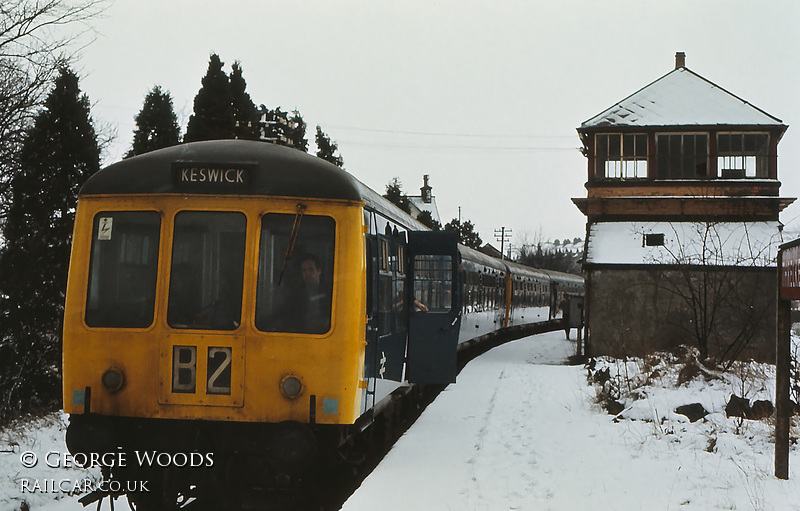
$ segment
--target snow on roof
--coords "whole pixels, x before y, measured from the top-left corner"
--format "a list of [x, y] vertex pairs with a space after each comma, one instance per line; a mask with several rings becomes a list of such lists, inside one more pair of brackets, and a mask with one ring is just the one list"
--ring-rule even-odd
[[782, 121], [770, 115], [684, 67], [674, 70], [592, 118], [584, 122], [580, 127], [587, 128], [609, 126], [640, 126], [741, 125], [753, 125], [782, 126]]
[[[658, 265], [690, 264], [694, 265], [775, 267], [778, 249], [782, 239], [778, 221], [752, 222], [601, 222], [591, 225], [589, 230], [586, 259], [586, 264], [635, 264]], [[663, 245], [648, 246], [648, 243], [660, 243], [659, 234], [663, 236]]]
[[438, 222], [442, 225], [444, 225], [441, 220], [438, 209], [435, 197], [431, 197], [431, 203], [426, 203], [421, 196], [407, 196], [412, 205], [420, 211], [430, 211], [432, 218]]

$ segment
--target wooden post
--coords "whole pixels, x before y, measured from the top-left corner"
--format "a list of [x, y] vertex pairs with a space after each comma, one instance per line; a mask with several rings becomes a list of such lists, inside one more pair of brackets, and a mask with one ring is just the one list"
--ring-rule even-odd
[[578, 309], [580, 316], [577, 329], [577, 351], [576, 356], [580, 359], [584, 354], [582, 348], [582, 342], [584, 323], [584, 317], [585, 295], [578, 305]]
[[778, 291], [776, 329], [776, 414], [775, 437], [775, 477], [786, 480], [789, 478], [789, 436], [790, 418], [792, 413], [789, 395], [790, 349], [791, 307], [791, 300], [783, 298], [781, 289], [783, 270], [783, 250], [778, 253]]

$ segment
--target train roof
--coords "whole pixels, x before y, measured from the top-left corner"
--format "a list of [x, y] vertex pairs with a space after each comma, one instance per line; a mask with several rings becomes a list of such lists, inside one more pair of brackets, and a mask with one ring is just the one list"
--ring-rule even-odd
[[581, 283], [585, 280], [582, 275], [561, 272], [553, 270], [541, 269], [537, 270], [550, 276], [550, 278], [558, 282], [566, 282]]
[[543, 278], [549, 280], [550, 274], [543, 270], [514, 262], [512, 261], [504, 261], [504, 262], [515, 276], [522, 277], [529, 277], [541, 279]]
[[180, 144], [126, 159], [110, 165], [90, 177], [80, 191], [80, 196], [106, 194], [223, 194], [262, 195], [363, 201], [365, 185], [337, 166], [299, 150], [264, 142], [237, 140], [215, 140]]
[[464, 245], [459, 244], [458, 249], [462, 257], [462, 260], [471, 262], [495, 269], [504, 272], [508, 271], [507, 265], [502, 261]]
[[[509, 272], [516, 277], [525, 277], [550, 280], [552, 278], [557, 278], [561, 275], [569, 275], [547, 270], [543, 270], [506, 260], [502, 260], [492, 257], [477, 250], [459, 244], [459, 250], [464, 261], [468, 261], [505, 272]], [[578, 280], [582, 280], [581, 276], [573, 276]]]

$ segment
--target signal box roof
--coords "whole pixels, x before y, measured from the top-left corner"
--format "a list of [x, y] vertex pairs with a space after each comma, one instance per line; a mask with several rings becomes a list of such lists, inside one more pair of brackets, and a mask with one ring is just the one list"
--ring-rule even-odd
[[709, 126], [759, 126], [786, 129], [781, 120], [767, 113], [684, 67], [679, 67], [583, 123], [578, 131], [611, 127]]
[[365, 185], [337, 166], [299, 150], [259, 141], [217, 140], [181, 144], [130, 158], [112, 164], [90, 177], [80, 191], [80, 196], [107, 194], [214, 194], [262, 195], [364, 201], [366, 195], [372, 195]]

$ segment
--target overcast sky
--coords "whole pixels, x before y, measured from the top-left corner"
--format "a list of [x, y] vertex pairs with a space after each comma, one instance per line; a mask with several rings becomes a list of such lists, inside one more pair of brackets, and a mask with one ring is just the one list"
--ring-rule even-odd
[[[513, 231], [512, 244], [585, 236], [585, 218], [569, 199], [585, 196], [586, 164], [575, 129], [586, 120], [674, 69], [674, 52], [685, 51], [688, 68], [790, 125], [779, 147], [779, 175], [782, 197], [800, 195], [800, 59], [800, 2], [795, 0], [745, 1], [734, 0], [606, 1], [408, 0], [393, 2], [377, 0], [111, 0], [104, 16], [93, 23], [97, 39], [84, 50], [75, 67], [82, 77], [81, 86], [92, 102], [95, 122], [114, 125], [119, 133], [104, 163], [116, 162], [130, 147], [135, 117], [154, 84], [170, 92], [184, 131], [211, 53], [219, 54], [228, 73], [233, 62], [240, 61], [254, 103], [302, 112], [311, 142], [317, 124], [339, 145], [346, 170], [382, 194], [391, 178], [399, 177], [407, 194], [419, 194], [423, 174], [428, 174], [444, 222], [460, 215], [474, 222], [484, 241], [494, 242], [494, 230], [504, 226]], [[800, 206], [789, 207], [780, 219], [800, 231]]]

